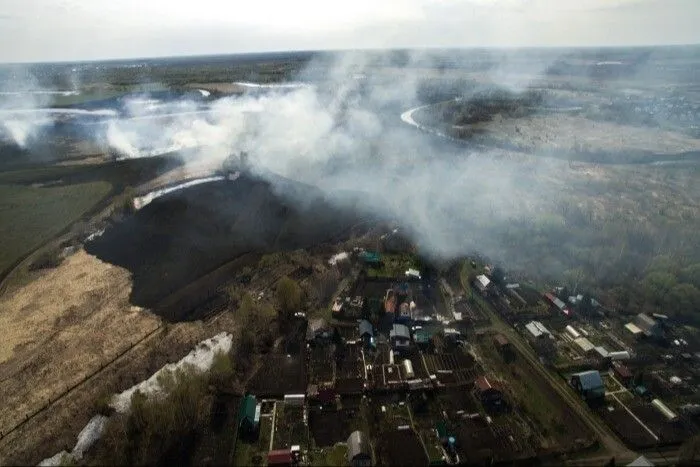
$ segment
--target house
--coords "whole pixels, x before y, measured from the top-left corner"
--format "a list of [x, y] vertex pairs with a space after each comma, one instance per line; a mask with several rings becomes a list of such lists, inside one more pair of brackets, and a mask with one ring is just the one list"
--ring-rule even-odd
[[250, 438], [254, 438], [257, 434], [259, 427], [261, 411], [261, 404], [258, 404], [254, 395], [246, 395], [240, 405], [238, 421], [239, 433], [242, 437]]
[[570, 383], [584, 399], [590, 402], [602, 399], [605, 395], [605, 387], [600, 373], [596, 370], [592, 370], [573, 374], [571, 377]]
[[409, 348], [410, 344], [410, 333], [409, 328], [405, 325], [398, 323], [394, 323], [389, 335], [392, 349], [395, 350], [405, 350]]
[[366, 435], [360, 431], [354, 431], [347, 440], [348, 453], [347, 458], [349, 464], [354, 467], [368, 467], [372, 465], [372, 455], [369, 441]]
[[617, 361], [615, 361], [612, 366], [614, 375], [617, 380], [625, 386], [628, 386], [631, 382], [633, 378], [633, 374], [627, 366]]
[[325, 319], [321, 318], [316, 318], [318, 319], [313, 319], [308, 322], [307, 333], [307, 342], [320, 343], [330, 342], [333, 334], [333, 329], [329, 325]]
[[646, 337], [655, 338], [659, 338], [663, 337], [663, 330], [660, 324], [654, 319], [643, 313], [639, 313], [635, 318], [634, 323], [643, 333]]
[[494, 336], [494, 343], [499, 352], [503, 352], [511, 348], [511, 344], [506, 337], [499, 333]]
[[292, 451], [289, 449], [281, 449], [277, 450], [269, 451], [267, 458], [267, 466], [291, 466], [294, 462], [294, 457]]
[[524, 326], [529, 333], [529, 337], [532, 339], [538, 339], [551, 338], [552, 336], [551, 332], [539, 321], [532, 321]]
[[512, 345], [509, 341], [504, 335], [500, 334], [496, 334], [493, 339], [495, 347], [500, 354], [507, 360], [513, 359], [515, 357], [515, 353]]
[[503, 392], [495, 386], [488, 380], [486, 376], [481, 376], [475, 380], [474, 389], [477, 396], [485, 407], [490, 410], [499, 409], [503, 407]]
[[575, 339], [574, 338], [574, 342], [583, 353], [586, 354], [590, 353], [596, 350], [594, 345], [588, 338], [584, 337], [580, 337]]
[[411, 321], [412, 316], [409, 303], [404, 302], [400, 304], [395, 320], [396, 319], [397, 322], [406, 323]]
[[367, 320], [360, 320], [358, 325], [360, 338], [365, 348], [372, 347], [376, 345], [374, 339], [374, 332], [372, 324]]
[[477, 290], [485, 296], [488, 294], [489, 289], [491, 282], [489, 278], [482, 274], [477, 276], [473, 283]]
[[543, 357], [548, 357], [556, 354], [556, 346], [551, 332], [539, 321], [533, 321], [525, 325], [526, 332], [526, 336], [534, 349]]
[[565, 315], [568, 316], [570, 315], [570, 310], [563, 301], [550, 292], [548, 292], [543, 295], [550, 303]]

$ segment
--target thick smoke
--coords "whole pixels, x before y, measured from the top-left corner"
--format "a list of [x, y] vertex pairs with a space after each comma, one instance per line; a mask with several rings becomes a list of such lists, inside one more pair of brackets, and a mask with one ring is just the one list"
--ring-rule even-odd
[[[361, 202], [362, 208], [403, 224], [424, 250], [438, 257], [449, 257], [475, 251], [509, 263], [503, 241], [522, 224], [556, 210], [568, 162], [537, 156], [537, 149], [516, 151], [453, 141], [412, 122], [410, 109], [458, 96], [468, 100], [471, 94], [495, 87], [517, 95], [552, 81], [551, 74], [570, 75], [569, 64], [555, 53], [529, 53], [525, 59], [516, 52], [474, 52], [471, 59], [455, 53], [455, 59], [428, 52], [350, 53], [321, 55], [291, 82], [281, 85], [239, 84], [246, 92], [240, 95], [214, 99], [207, 92], [195, 93], [198, 99], [159, 99], [148, 95], [124, 99], [120, 108], [85, 111], [98, 120], [88, 125], [95, 140], [123, 157], [134, 158], [185, 150], [187, 164], [196, 164], [198, 175], [204, 165], [215, 171], [228, 156], [248, 152], [251, 170], [264, 177], [272, 173], [320, 187], [334, 202]], [[451, 83], [427, 98], [420, 85], [426, 82]], [[22, 133], [21, 120], [2, 120], [4, 126]], [[471, 73], [468, 84], [462, 79], [465, 69]], [[642, 67], [634, 72], [645, 75], [650, 71]], [[578, 85], [584, 88], [597, 80], [593, 79]], [[568, 86], [565, 79], [557, 85]], [[43, 103], [29, 105], [35, 109]]]
[[24, 150], [32, 141], [38, 137], [42, 129], [53, 125], [58, 115], [70, 113], [70, 110], [59, 110], [50, 108], [57, 96], [65, 96], [78, 94], [77, 82], [73, 82], [73, 88], [64, 90], [46, 89], [25, 67], [15, 67], [12, 72], [11, 76], [2, 81], [2, 87], [0, 87], [0, 139], [8, 139]]
[[[514, 219], [529, 216], [544, 208], [554, 195], [553, 188], [540, 182], [556, 169], [557, 163], [520, 157], [514, 158], [504, 151], [460, 147], [406, 124], [401, 118], [402, 112], [417, 104], [417, 89], [421, 81], [432, 76], [435, 63], [428, 53], [405, 56], [397, 66], [394, 57], [358, 53], [341, 55], [330, 62], [312, 62], [300, 77], [304, 85], [263, 88], [264, 91], [210, 101], [205, 108], [198, 102], [157, 102], [140, 99], [128, 103], [126, 116], [109, 122], [104, 136], [108, 144], [126, 157], [140, 157], [177, 149], [189, 149], [189, 159], [200, 165], [209, 162], [214, 169], [229, 155], [247, 151], [253, 170], [263, 176], [272, 173], [317, 186], [327, 193], [328, 199], [338, 202], [362, 200], [362, 208], [401, 223], [427, 251], [442, 258], [477, 250], [495, 257], [502, 256], [491, 231]], [[511, 79], [506, 83], [514, 89], [524, 83]], [[499, 67], [497, 78], [507, 77]]]

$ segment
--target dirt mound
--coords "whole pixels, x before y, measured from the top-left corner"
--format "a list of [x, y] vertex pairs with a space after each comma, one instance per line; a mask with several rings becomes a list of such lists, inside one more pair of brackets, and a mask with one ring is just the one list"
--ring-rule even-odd
[[[245, 175], [234, 181], [213, 182], [178, 191], [157, 199], [122, 222], [114, 225], [101, 236], [86, 246], [86, 250], [103, 260], [123, 267], [132, 272], [134, 284], [131, 297], [132, 304], [152, 308], [157, 313], [160, 302], [189, 283], [227, 262], [248, 252], [264, 252], [305, 248], [325, 241], [343, 238], [359, 218], [358, 213], [339, 209], [330, 205], [317, 189], [285, 180], [273, 183]], [[162, 316], [169, 320], [178, 320], [176, 316]]]

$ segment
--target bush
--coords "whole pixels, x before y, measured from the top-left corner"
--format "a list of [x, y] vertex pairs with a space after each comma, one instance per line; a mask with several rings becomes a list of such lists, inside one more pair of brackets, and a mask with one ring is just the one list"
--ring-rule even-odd
[[231, 358], [226, 352], [217, 352], [214, 357], [212, 365], [209, 372], [209, 384], [215, 387], [217, 390], [222, 391], [231, 387], [234, 382], [235, 376], [235, 369]]
[[187, 464], [193, 453], [198, 434], [202, 431], [209, 397], [207, 391], [207, 376], [187, 368], [163, 376], [160, 380], [165, 395], [147, 396], [137, 390], [132, 397], [131, 413], [116, 415], [110, 418], [101, 441], [96, 452], [95, 464], [124, 464], [154, 465]]
[[297, 282], [285, 276], [277, 283], [277, 296], [281, 311], [283, 317], [288, 319], [297, 311], [298, 311], [301, 305], [301, 289]]

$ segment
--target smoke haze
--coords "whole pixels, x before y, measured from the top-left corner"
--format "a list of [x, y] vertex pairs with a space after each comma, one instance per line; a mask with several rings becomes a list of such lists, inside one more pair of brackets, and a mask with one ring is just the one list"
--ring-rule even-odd
[[[511, 150], [450, 141], [407, 124], [401, 117], [407, 110], [422, 105], [421, 83], [432, 80], [456, 83], [465, 63], [447, 61], [429, 52], [358, 53], [323, 55], [313, 61], [290, 83], [278, 85], [239, 83], [252, 92], [221, 98], [208, 98], [207, 92], [198, 93], [199, 99], [165, 100], [144, 95], [125, 98], [118, 109], [92, 109], [86, 112], [95, 120], [89, 124], [93, 139], [126, 158], [144, 157], [186, 149], [188, 163], [209, 164], [214, 171], [229, 155], [248, 152], [252, 171], [264, 177], [269, 172], [322, 188], [330, 200], [343, 203], [347, 197], [361, 200], [365, 209], [402, 224], [429, 255], [445, 258], [476, 251], [497, 260], [506, 260], [501, 234], [527, 220], [545, 215], [554, 209], [562, 189], [561, 174], [567, 170], [567, 162]], [[454, 90], [464, 100], [485, 89], [502, 89], [518, 94], [541, 84], [545, 74], [560, 65], [558, 53], [535, 53], [524, 59], [514, 52], [480, 53], [470, 67], [481, 71], [476, 78]], [[43, 125], [48, 124], [45, 99], [24, 104], [36, 110], [23, 120], [20, 112], [0, 113], [2, 124], [20, 146]], [[634, 74], [647, 76], [651, 73], [642, 62]]]

